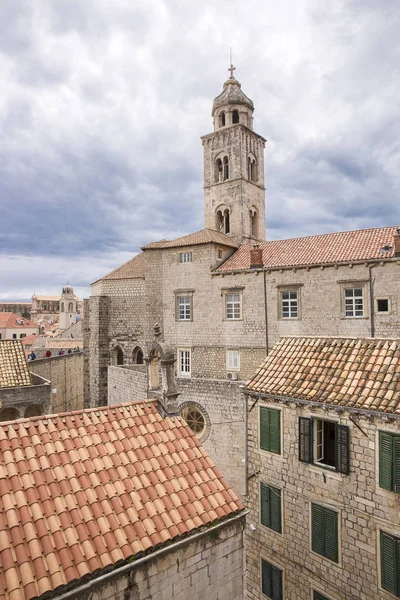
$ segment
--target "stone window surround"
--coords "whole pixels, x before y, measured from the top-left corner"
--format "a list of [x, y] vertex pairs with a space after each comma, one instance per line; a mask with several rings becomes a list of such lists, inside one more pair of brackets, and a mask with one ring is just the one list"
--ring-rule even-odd
[[[390, 315], [392, 311], [391, 310], [391, 300], [389, 296], [380, 296], [374, 298], [375, 302], [375, 310], [376, 314], [381, 315]], [[379, 311], [378, 308], [378, 300], [387, 300], [388, 304], [388, 310], [386, 311]]]
[[[179, 289], [174, 291], [175, 299], [175, 321], [180, 323], [185, 322], [193, 322], [193, 299], [194, 289]], [[179, 304], [179, 297], [190, 297], [190, 319], [180, 319]]]
[[[232, 371], [239, 372], [240, 370], [240, 349], [233, 348], [229, 348], [227, 349], [226, 350], [226, 370], [228, 371]], [[235, 352], [237, 353], [238, 361], [238, 365], [239, 366], [235, 367], [229, 365], [229, 353], [231, 352]]]
[[182, 264], [189, 263], [193, 262], [193, 252], [191, 251], [186, 251], [184, 252], [179, 252], [178, 259], [179, 263]]
[[337, 597], [332, 596], [330, 593], [328, 593], [319, 586], [321, 585], [316, 584], [314, 585], [312, 581], [311, 584], [312, 587], [311, 590], [311, 595], [310, 600], [314, 600], [314, 593], [318, 593], [322, 595], [328, 599], [326, 600], [338, 600]]
[[[317, 499], [308, 501], [309, 507], [309, 549], [311, 558], [316, 557], [324, 561], [328, 561], [328, 563], [339, 567], [343, 567], [342, 560], [342, 510], [336, 505], [330, 505], [323, 498], [321, 502], [319, 497]], [[312, 550], [312, 503], [328, 509], [337, 513], [338, 515], [337, 521], [338, 525], [338, 562], [333, 561], [325, 556], [317, 553]]]
[[381, 568], [382, 570], [381, 559], [380, 534], [381, 531], [391, 536], [400, 538], [400, 526], [390, 523], [390, 531], [388, 531], [388, 523], [376, 523], [376, 552], [377, 580], [378, 578], [377, 585], [379, 590], [382, 595], [382, 598], [387, 598], [387, 600], [393, 600], [397, 597], [390, 592], [382, 587], [382, 575]]
[[[257, 445], [256, 447], [262, 456], [266, 456], [273, 457], [273, 461], [278, 460], [282, 462], [288, 460], [284, 456], [284, 437], [283, 433], [284, 427], [284, 409], [282, 404], [275, 403], [271, 403], [259, 402], [258, 406], [257, 415]], [[280, 411], [280, 453], [271, 452], [267, 450], [262, 449], [260, 445], [260, 408], [268, 408], [275, 409]]]
[[[223, 321], [232, 322], [243, 321], [243, 294], [244, 286], [237, 286], [239, 287], [227, 288], [221, 288], [221, 296], [223, 299]], [[227, 318], [227, 296], [230, 294], [238, 294], [240, 297], [240, 318]]]
[[278, 569], [282, 571], [282, 598], [285, 599], [285, 569], [282, 564], [279, 564], [275, 559], [275, 557], [272, 559], [261, 553], [259, 561], [259, 588], [263, 598], [268, 599], [269, 597], [262, 593], [262, 560], [269, 563]]
[[[308, 463], [299, 461], [299, 464], [303, 465], [307, 468], [312, 470], [316, 472], [321, 472], [322, 469], [325, 477], [335, 479], [339, 481], [343, 481], [343, 477], [348, 477], [342, 473], [337, 471], [334, 469], [319, 463], [315, 462]], [[332, 413], [332, 411], [324, 414], [321, 412], [316, 413], [311, 410], [302, 410], [297, 414], [297, 418], [301, 417], [305, 417], [314, 420], [324, 420], [333, 422], [337, 422], [339, 424], [347, 424], [340, 417], [339, 415]], [[350, 450], [351, 448], [351, 440], [350, 442]], [[378, 484], [379, 482], [379, 476], [378, 478]], [[299, 443], [299, 440], [296, 442]]]
[[[286, 284], [280, 284], [276, 285], [278, 292], [277, 296], [278, 308], [277, 310], [278, 320], [285, 321], [294, 321], [301, 320], [302, 316], [301, 312], [301, 287], [303, 287], [303, 283], [290, 283]], [[297, 292], [297, 317], [282, 317], [282, 303], [283, 302], [282, 295], [283, 292], [291, 292]]]
[[[192, 356], [191, 348], [189, 347], [178, 347], [177, 350], [177, 356], [178, 358], [177, 363], [177, 367], [178, 377], [183, 378], [191, 378]], [[182, 371], [181, 368], [182, 354], [180, 354], [184, 352], [189, 352], [188, 357], [189, 371]]]
[[[337, 283], [339, 285], [340, 301], [340, 318], [344, 320], [356, 319], [357, 320], [366, 319], [370, 319], [369, 312], [369, 296], [368, 287], [369, 279], [350, 279], [348, 280], [338, 280]], [[361, 288], [363, 291], [363, 316], [345, 316], [345, 289], [354, 289], [356, 288]]]
[[[266, 530], [270, 534], [272, 532], [277, 535], [281, 536], [285, 535], [285, 530], [284, 507], [284, 495], [285, 491], [284, 488], [280, 487], [276, 484], [270, 481], [268, 482], [262, 477], [259, 482], [258, 492], [259, 498], [258, 496], [259, 512], [259, 519], [258, 521], [261, 527]], [[275, 488], [280, 489], [281, 493], [281, 532], [277, 532], [276, 530], [269, 528], [261, 522], [261, 484], [266, 486]]]

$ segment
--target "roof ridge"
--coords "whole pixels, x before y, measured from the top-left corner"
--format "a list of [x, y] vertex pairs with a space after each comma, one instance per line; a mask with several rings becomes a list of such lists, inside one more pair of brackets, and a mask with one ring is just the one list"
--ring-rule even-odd
[[[265, 240], [261, 242], [262, 245], [265, 244], [277, 242], [282, 242], [292, 240], [302, 240], [306, 239], [323, 237], [328, 236], [332, 236], [350, 233], [355, 233], [369, 231], [374, 231], [388, 229], [388, 230], [395, 229], [400, 227], [399, 225], [390, 225], [388, 226], [376, 227], [355, 229], [340, 231], [336, 231], [304, 236], [291, 237], [287, 238], [282, 238], [274, 240]], [[242, 246], [253, 246], [254, 243], [247, 242], [240, 245]]]

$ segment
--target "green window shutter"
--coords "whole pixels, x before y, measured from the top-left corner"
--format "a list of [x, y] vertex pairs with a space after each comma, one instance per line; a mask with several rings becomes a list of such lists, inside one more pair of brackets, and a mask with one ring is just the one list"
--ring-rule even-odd
[[270, 409], [264, 407], [260, 407], [260, 448], [264, 450], [269, 450], [269, 440], [270, 418]]
[[311, 512], [311, 517], [312, 525], [311, 523], [312, 545], [312, 550], [317, 553], [323, 555], [324, 551], [324, 541], [323, 536], [324, 530], [323, 511], [323, 507], [312, 503]]
[[383, 432], [379, 432], [379, 484], [381, 487], [390, 491], [393, 489], [393, 448], [392, 437], [390, 434]]
[[341, 473], [348, 475], [350, 471], [350, 438], [349, 427], [344, 425], [336, 424], [335, 429], [335, 434], [336, 442], [335, 446], [336, 456], [336, 470]]
[[393, 435], [393, 489], [396, 493], [400, 493], [400, 435]]
[[260, 502], [261, 520], [261, 524], [267, 527], [271, 528], [271, 521], [270, 492], [270, 488], [261, 482], [260, 487]]
[[272, 599], [272, 565], [266, 561], [262, 560], [261, 562], [262, 566], [262, 593]]
[[299, 417], [299, 460], [303, 462], [311, 463], [313, 462], [312, 441], [312, 419], [303, 417]]
[[276, 409], [270, 409], [270, 451], [275, 453], [280, 454], [281, 450], [280, 437], [280, 417], [281, 411]]
[[324, 509], [324, 543], [325, 541], [324, 555], [329, 559], [335, 562], [338, 562], [338, 512], [325, 508]]
[[325, 596], [318, 592], [314, 591], [313, 596], [313, 600], [329, 600]]
[[272, 597], [271, 595], [272, 600], [282, 600], [282, 570], [272, 565]]
[[399, 593], [398, 585], [398, 578], [399, 578], [397, 565], [398, 561], [396, 559], [396, 538], [381, 531], [380, 534], [381, 556], [381, 582], [382, 588], [396, 595]]

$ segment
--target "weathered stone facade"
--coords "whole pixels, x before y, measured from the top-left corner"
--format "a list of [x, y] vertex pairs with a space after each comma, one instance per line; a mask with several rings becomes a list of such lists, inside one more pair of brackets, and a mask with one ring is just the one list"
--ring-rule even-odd
[[0, 421], [6, 421], [26, 417], [42, 415], [48, 413], [50, 409], [50, 394], [51, 386], [47, 378], [41, 377], [39, 374], [31, 373], [31, 385], [20, 386], [0, 389]]

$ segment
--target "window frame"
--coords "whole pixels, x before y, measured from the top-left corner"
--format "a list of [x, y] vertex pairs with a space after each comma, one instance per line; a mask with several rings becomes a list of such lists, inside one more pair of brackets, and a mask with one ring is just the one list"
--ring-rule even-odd
[[[377, 434], [377, 475], [378, 489], [382, 492], [390, 494], [400, 494], [400, 434], [398, 430], [396, 431], [382, 430], [378, 429]], [[384, 475], [382, 467], [383, 458], [381, 453], [383, 438], [383, 436], [390, 436], [390, 458], [391, 464], [389, 470], [391, 480], [390, 483], [390, 487], [384, 485], [383, 481]], [[398, 447], [396, 450], [396, 440]]]
[[[234, 288], [232, 289], [226, 289], [221, 291], [223, 298], [223, 320], [229, 322], [236, 321], [243, 321], [243, 288]], [[233, 317], [228, 317], [228, 296], [233, 295], [239, 296], [239, 301], [234, 303], [239, 305], [239, 317], [231, 316]], [[234, 314], [234, 307], [233, 309], [233, 316]]]
[[[269, 483], [263, 481], [259, 481], [259, 522], [261, 526], [274, 532], [283, 535], [283, 490]], [[263, 503], [263, 487], [265, 491], [270, 490], [266, 493], [271, 497], [271, 494], [275, 494], [279, 490], [279, 524], [278, 528], [274, 528], [272, 521], [272, 508], [271, 499], [270, 499], [268, 500], [269, 504], [270, 518], [270, 523], [269, 525], [263, 522], [263, 509], [262, 511]]]
[[179, 264], [193, 263], [193, 252], [191, 251], [186, 251], [184, 252], [180, 252], [179, 255]]
[[[348, 320], [355, 319], [353, 320], [369, 319], [370, 308], [369, 307], [368, 280], [348, 280], [338, 281], [340, 289], [340, 303], [341, 319]], [[346, 315], [346, 290], [355, 290], [360, 288], [362, 292], [362, 305], [363, 315]], [[354, 302], [352, 306], [355, 306]]]
[[[263, 556], [260, 556], [260, 560], [259, 564], [260, 568], [260, 579], [259, 583], [262, 596], [271, 600], [283, 600], [285, 597], [285, 572], [284, 568], [280, 565], [272, 561], [268, 557], [268, 559]], [[266, 595], [263, 590], [263, 562], [268, 564], [273, 568], [279, 570], [281, 573], [281, 594], [280, 598], [275, 597]]]
[[[309, 529], [310, 543], [310, 550], [311, 554], [325, 559], [337, 565], [341, 566], [341, 511], [335, 507], [328, 506], [328, 505], [310, 501], [309, 504], [309, 513], [310, 525]], [[314, 538], [313, 533], [313, 506], [319, 507], [325, 511], [336, 514], [336, 552], [337, 560], [327, 555], [314, 550], [313, 543]], [[324, 546], [326, 542], [325, 538], [326, 534], [326, 529], [323, 533], [324, 541], [323, 539]], [[321, 540], [322, 532], [318, 539]]]
[[[340, 475], [349, 475], [351, 471], [350, 466], [350, 449], [351, 445], [350, 434], [350, 427], [334, 419], [325, 419], [318, 415], [306, 416], [298, 416], [298, 461], [327, 470], [332, 473], [336, 473]], [[335, 467], [321, 462], [315, 459], [315, 453], [317, 441], [315, 438], [315, 428], [318, 421], [331, 423], [335, 424]]]
[[[178, 355], [177, 368], [178, 378], [191, 378], [192, 366], [192, 349], [187, 347], [179, 347], [177, 350]], [[183, 353], [188, 353], [188, 358], [189, 370], [181, 370], [182, 364]]]
[[[232, 371], [239, 372], [240, 370], [240, 350], [238, 349], [227, 349], [226, 352], [226, 370], [228, 371]], [[229, 359], [230, 353], [237, 353], [237, 366], [231, 366], [229, 363]]]
[[396, 585], [396, 591], [394, 592], [383, 586], [383, 563], [382, 540], [382, 534], [394, 540], [396, 544], [395, 551], [395, 556], [394, 573], [397, 573], [400, 568], [400, 536], [398, 532], [392, 533], [394, 532], [389, 533], [378, 526], [377, 529], [378, 534], [377, 537], [377, 549], [378, 563], [377, 567], [378, 573], [378, 588], [384, 593], [393, 598], [400, 598], [400, 573], [396, 578], [395, 587]]
[[[381, 315], [387, 315], [391, 314], [391, 305], [390, 298], [388, 297], [376, 297], [375, 300], [375, 310], [376, 314]], [[388, 309], [387, 311], [383, 311], [379, 310], [378, 305], [378, 301], [383, 301], [381, 300], [387, 301], [388, 305]]]
[[[274, 406], [268, 406], [260, 403], [258, 411], [258, 449], [262, 452], [267, 452], [276, 456], [283, 456], [283, 433], [282, 418], [283, 412], [282, 408], [278, 408]], [[263, 448], [261, 444], [261, 424], [263, 419], [261, 415], [262, 415], [262, 410], [269, 410], [268, 426], [271, 427], [271, 423], [270, 419], [271, 411], [279, 413], [279, 430], [277, 438], [279, 447], [278, 450], [271, 450], [271, 441], [269, 438], [268, 448]]]
[[[277, 286], [278, 290], [278, 319], [284, 321], [294, 321], [301, 320], [301, 295], [300, 291], [303, 284], [298, 284], [291, 284], [279, 285]], [[288, 293], [296, 293], [296, 300], [297, 316], [291, 316], [291, 310], [290, 306], [293, 301], [289, 296], [288, 300], [283, 298], [283, 294]], [[283, 303], [285, 302], [289, 302], [289, 315], [284, 317]]]
[[[175, 322], [189, 322], [193, 321], [193, 296], [194, 290], [177, 290], [173, 293], [175, 293]], [[188, 298], [189, 300], [188, 307], [189, 305], [190, 318], [180, 318], [180, 307], [181, 309], [180, 300], [180, 299], [184, 298]]]

